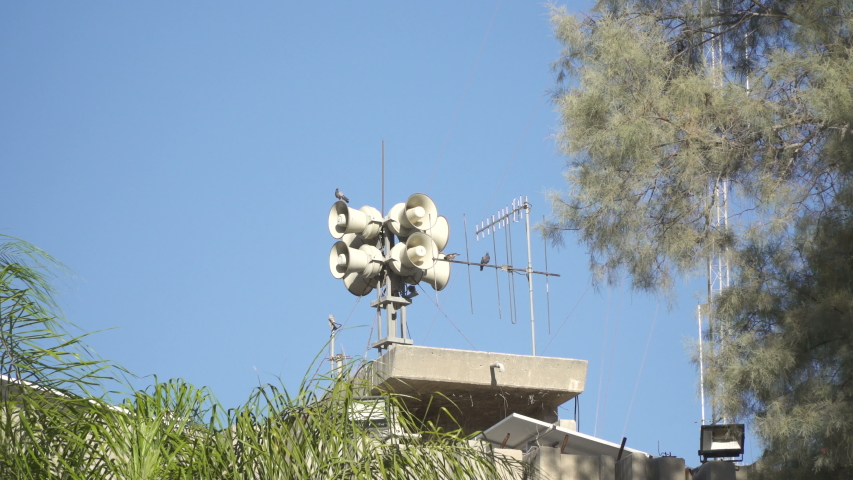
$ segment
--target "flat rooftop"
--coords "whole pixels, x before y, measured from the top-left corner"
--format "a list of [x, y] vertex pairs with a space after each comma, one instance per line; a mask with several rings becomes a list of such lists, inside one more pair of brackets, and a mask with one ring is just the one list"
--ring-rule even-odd
[[446, 428], [456, 428], [452, 421], [440, 413], [441, 408], [446, 408], [466, 432], [485, 430], [514, 413], [550, 423], [557, 421], [557, 407], [584, 391], [588, 361], [550, 357], [542, 357], [405, 345], [391, 345], [388, 351], [373, 363], [370, 375], [375, 390], [388, 390], [411, 397], [404, 400], [411, 411], [419, 417], [428, 418]]

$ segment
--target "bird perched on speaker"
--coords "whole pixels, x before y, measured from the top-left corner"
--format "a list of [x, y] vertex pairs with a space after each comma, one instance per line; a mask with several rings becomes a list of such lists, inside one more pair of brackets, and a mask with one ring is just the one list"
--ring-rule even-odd
[[480, 264], [480, 271], [483, 271], [483, 266], [489, 264], [490, 260], [490, 256], [488, 251], [481, 259]]
[[447, 261], [451, 261], [460, 255], [457, 253], [452, 253], [450, 254], [446, 254], [444, 258]]
[[346, 203], [349, 203], [349, 200], [337, 187], [335, 191], [335, 196], [338, 200], [342, 200]]

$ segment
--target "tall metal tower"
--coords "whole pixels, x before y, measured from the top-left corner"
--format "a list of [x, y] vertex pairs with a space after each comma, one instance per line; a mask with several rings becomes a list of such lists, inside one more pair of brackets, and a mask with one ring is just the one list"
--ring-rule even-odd
[[[708, 255], [707, 266], [707, 304], [698, 306], [698, 317], [700, 336], [700, 393], [702, 400], [702, 423], [705, 424], [705, 407], [703, 337], [707, 338], [709, 342], [707, 354], [715, 358], [719, 352], [726, 334], [726, 329], [714, 311], [713, 303], [717, 296], [730, 285], [730, 268], [727, 249], [724, 245], [712, 244]], [[706, 68], [715, 88], [722, 88], [724, 83], [723, 58], [723, 45], [720, 27], [714, 24], [721, 9], [720, 0], [709, 0], [706, 4], [706, 19], [704, 23], [706, 27], [705, 62]], [[708, 187], [707, 203], [706, 207], [710, 216], [710, 230], [715, 233], [728, 228], [729, 206], [729, 179], [718, 177], [712, 173]], [[710, 393], [711, 413], [712, 423], [719, 420], [719, 404], [717, 396], [718, 386], [714, 386]], [[706, 327], [703, 329], [703, 317]]]

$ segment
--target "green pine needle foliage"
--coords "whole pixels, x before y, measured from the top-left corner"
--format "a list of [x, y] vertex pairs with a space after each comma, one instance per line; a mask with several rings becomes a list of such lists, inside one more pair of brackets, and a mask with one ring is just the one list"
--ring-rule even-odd
[[[567, 231], [577, 231], [580, 242], [588, 248], [595, 278], [611, 281], [627, 276], [635, 289], [671, 296], [674, 279], [691, 275], [707, 276], [709, 257], [724, 256], [732, 266], [733, 282], [714, 302], [716, 316], [710, 339], [717, 347], [709, 363], [706, 385], [719, 404], [718, 416], [748, 422], [763, 441], [762, 466], [772, 478], [783, 470], [789, 478], [853, 478], [853, 175], [853, 2], [847, 0], [611, 0], [599, 2], [591, 17], [574, 17], [555, 7], [551, 22], [564, 51], [555, 66], [559, 78], [554, 98], [561, 115], [560, 148], [570, 158], [565, 175], [569, 189], [551, 194], [553, 218], [542, 226], [544, 233], [559, 244]], [[715, 221], [721, 197], [712, 193], [722, 181], [728, 184], [729, 223], [721, 225]]]

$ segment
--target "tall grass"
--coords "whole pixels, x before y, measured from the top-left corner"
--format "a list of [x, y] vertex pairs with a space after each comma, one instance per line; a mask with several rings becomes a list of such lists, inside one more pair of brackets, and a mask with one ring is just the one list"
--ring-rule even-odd
[[59, 264], [43, 252], [21, 240], [5, 237], [0, 245], [0, 305], [2, 400], [0, 407], [0, 478], [33, 479], [260, 479], [500, 478], [500, 471], [521, 470], [519, 465], [491, 453], [490, 449], [458, 431], [444, 431], [411, 415], [399, 397], [386, 391], [368, 398], [371, 387], [347, 366], [339, 377], [308, 376], [292, 391], [282, 385], [263, 385], [250, 392], [244, 405], [226, 410], [209, 390], [178, 380], [160, 381], [127, 397], [120, 405], [111, 405], [98, 387], [105, 380], [120, 380], [122, 371], [86, 354], [81, 339], [65, 332], [47, 272]]

